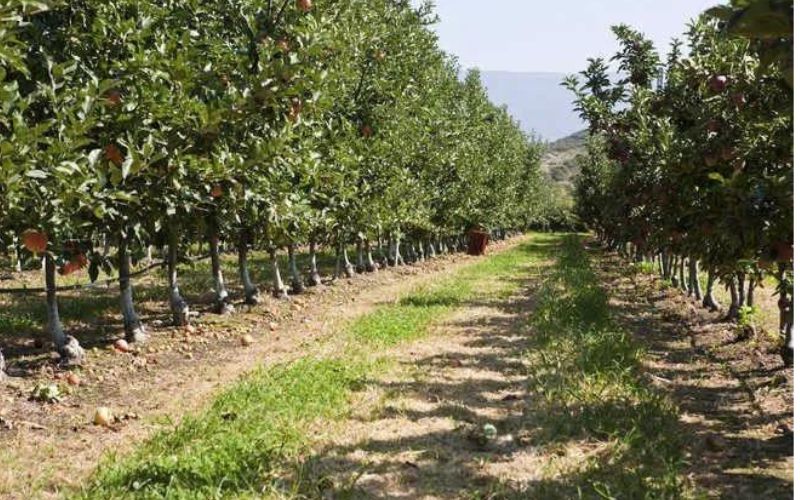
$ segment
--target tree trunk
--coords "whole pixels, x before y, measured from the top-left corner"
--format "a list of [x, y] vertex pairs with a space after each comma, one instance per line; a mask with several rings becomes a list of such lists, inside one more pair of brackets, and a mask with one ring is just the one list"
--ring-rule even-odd
[[363, 240], [359, 239], [356, 243], [357, 251], [357, 260], [356, 271], [360, 273], [365, 272], [366, 268], [365, 260], [364, 255], [364, 244]]
[[739, 319], [740, 307], [740, 298], [738, 284], [735, 276], [729, 280], [728, 286], [730, 293], [731, 304], [725, 319], [731, 321]]
[[126, 338], [130, 343], [147, 341], [147, 334], [135, 310], [133, 300], [133, 291], [130, 279], [130, 271], [131, 261], [129, 251], [129, 245], [127, 237], [121, 236], [119, 242], [118, 254], [119, 266], [119, 278], [120, 296], [124, 327]]
[[687, 289], [687, 285], [685, 269], [685, 260], [683, 257], [679, 257], [678, 261], [679, 269], [679, 286], [681, 290], [685, 292]]
[[47, 329], [51, 336], [57, 351], [60, 355], [63, 362], [70, 365], [77, 364], [81, 364], [85, 358], [85, 353], [75, 337], [65, 335], [60, 319], [57, 300], [56, 281], [56, 268], [55, 261], [50, 254], [45, 254], [45, 261], [44, 266], [46, 293], [47, 315]]
[[697, 259], [690, 259], [689, 270], [690, 275], [689, 280], [689, 297], [694, 296], [695, 300], [700, 301], [702, 298], [702, 293], [700, 289], [699, 272], [699, 268]]
[[746, 285], [746, 273], [740, 271], [737, 275], [738, 295], [739, 302], [738, 304], [740, 308], [745, 305], [746, 297], [746, 291], [745, 293]]
[[176, 326], [184, 326], [189, 324], [189, 308], [186, 302], [181, 295], [178, 283], [177, 261], [178, 249], [178, 242], [177, 233], [173, 226], [168, 229], [167, 262], [167, 269], [170, 294], [170, 306], [172, 314], [173, 324]]
[[717, 311], [720, 309], [720, 305], [716, 300], [713, 293], [714, 285], [716, 279], [714, 275], [713, 270], [709, 270], [705, 296], [704, 295], [703, 302], [703, 306], [710, 309], [712, 311]]
[[344, 272], [347, 277], [351, 278], [357, 274], [347, 254], [347, 245], [342, 244], [342, 260], [344, 263]]
[[229, 294], [225, 286], [220, 257], [220, 247], [218, 230], [214, 228], [209, 239], [209, 249], [211, 260], [211, 267], [215, 290], [215, 313], [225, 315], [233, 312], [233, 307], [230, 303], [230, 299]]
[[289, 263], [292, 280], [291, 284], [293, 293], [300, 294], [304, 292], [305, 288], [300, 272], [299, 272], [296, 260], [296, 243], [290, 243], [287, 248], [289, 257]]
[[377, 268], [373, 259], [372, 251], [369, 240], [365, 240], [366, 258], [367, 259], [366, 264], [366, 268], [367, 272], [376, 272]]
[[5, 360], [3, 356], [2, 350], [0, 350], [0, 382], [2, 382], [6, 377], [6, 370], [7, 368]]
[[288, 293], [281, 276], [279, 262], [277, 253], [277, 249], [273, 248], [269, 250], [273, 276], [273, 295], [279, 299], [289, 299]]
[[253, 283], [249, 271], [249, 261], [248, 257], [249, 251], [248, 245], [249, 241], [249, 232], [246, 230], [242, 230], [239, 235], [238, 252], [238, 263], [240, 279], [243, 287], [245, 298], [245, 304], [252, 306], [259, 304], [260, 300], [258, 288]]
[[750, 278], [747, 291], [746, 305], [749, 307], [754, 307], [754, 297], [755, 291], [757, 284], [757, 277], [754, 273]]
[[417, 240], [416, 244], [417, 246], [418, 262], [423, 263], [426, 261], [424, 247], [422, 240]]
[[393, 265], [397, 267], [404, 264], [403, 258], [400, 251], [401, 238], [399, 235], [394, 238], [394, 243], [393, 256], [394, 260]]
[[322, 282], [320, 275], [318, 271], [317, 260], [317, 246], [316, 241], [314, 237], [312, 237], [309, 246], [310, 259], [309, 276], [309, 282], [310, 286], [320, 286]]
[[428, 239], [428, 258], [436, 258], [437, 254], [436, 253], [436, 249], [434, 243], [432, 239]]
[[787, 266], [785, 263], [780, 263], [778, 268], [779, 272], [778, 278], [779, 282], [779, 299], [778, 303], [780, 315], [780, 332], [783, 336], [783, 343], [781, 353], [785, 366], [793, 366], [793, 293], [790, 294], [789, 285], [786, 278]]
[[13, 264], [15, 272], [19, 273], [22, 272], [22, 262], [21, 251], [19, 241], [17, 237], [14, 237], [12, 245], [13, 247]]

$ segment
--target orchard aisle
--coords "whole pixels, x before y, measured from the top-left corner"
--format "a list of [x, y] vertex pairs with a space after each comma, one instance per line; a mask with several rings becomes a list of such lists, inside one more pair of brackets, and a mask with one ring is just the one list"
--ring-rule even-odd
[[[12, 379], [0, 388], [0, 498], [21, 498], [61, 496], [65, 488], [79, 486], [95, 467], [99, 458], [110, 449], [123, 454], [155, 432], [170, 427], [183, 415], [203, 409], [220, 389], [234, 383], [242, 374], [257, 367], [290, 361], [307, 354], [337, 348], [331, 337], [347, 322], [403, 295], [423, 284], [443, 279], [476, 260], [462, 254], [445, 256], [420, 264], [340, 280], [334, 285], [317, 288], [292, 301], [266, 301], [261, 306], [221, 319], [205, 316], [192, 332], [168, 328], [155, 334], [142, 353], [109, 355], [102, 351], [90, 355], [80, 388], [56, 404], [47, 405], [27, 400], [33, 383], [25, 379]], [[108, 406], [123, 420], [113, 425], [113, 431], [92, 425], [93, 411], [98, 406]], [[513, 240], [493, 245], [489, 252], [494, 253], [514, 244]], [[249, 334], [256, 342], [244, 347], [240, 339]]]
[[[692, 348], [690, 335], [675, 329], [672, 320], [625, 307], [627, 273], [618, 260], [596, 251], [591, 266], [588, 253], [568, 238], [563, 247], [556, 241], [527, 244], [525, 257], [518, 261], [510, 290], [507, 276], [483, 281], [481, 297], [461, 303], [456, 312], [436, 325], [425, 339], [394, 350], [400, 367], [366, 383], [355, 399], [352, 415], [338, 426], [320, 425], [320, 443], [302, 464], [303, 492], [326, 497], [411, 498], [571, 498], [577, 495], [639, 498], [648, 495], [673, 497], [752, 498], [765, 491], [772, 498], [792, 498], [791, 409], [775, 403], [791, 392], [791, 387], [754, 404], [738, 376]], [[763, 370], [771, 380], [786, 375]], [[748, 354], [740, 352], [737, 359], [742, 364]]]

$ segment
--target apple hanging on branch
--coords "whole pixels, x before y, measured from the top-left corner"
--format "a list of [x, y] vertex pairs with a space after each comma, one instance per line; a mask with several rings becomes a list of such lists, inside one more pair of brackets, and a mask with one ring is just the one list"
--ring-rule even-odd
[[712, 91], [716, 93], [721, 93], [726, 89], [728, 84], [728, 80], [727, 76], [723, 75], [715, 75], [708, 79], [708, 84]]
[[306, 13], [312, 10], [313, 7], [312, 0], [297, 0], [296, 3], [297, 8], [302, 12]]
[[107, 144], [104, 149], [105, 158], [109, 161], [113, 163], [117, 166], [122, 166], [124, 159], [122, 153], [118, 147], [114, 144]]
[[37, 254], [45, 252], [48, 244], [48, 236], [45, 232], [33, 229], [28, 229], [22, 233], [22, 240], [24, 247], [32, 253]]

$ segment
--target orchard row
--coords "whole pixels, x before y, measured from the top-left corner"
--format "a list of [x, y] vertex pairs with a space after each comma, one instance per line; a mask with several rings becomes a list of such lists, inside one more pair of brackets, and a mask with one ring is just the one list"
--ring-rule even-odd
[[[659, 256], [662, 273], [713, 310], [719, 307], [713, 296], [714, 282], [723, 282], [730, 292], [729, 319], [737, 319], [752, 302], [753, 289], [770, 275], [777, 279], [785, 359], [789, 362], [792, 324], [793, 166], [792, 0], [738, 2], [739, 8], [718, 7], [706, 13], [691, 25], [685, 41], [675, 41], [666, 61], [662, 63], [650, 39], [624, 25], [612, 28], [622, 47], [614, 57], [624, 78], [612, 85], [605, 60], [590, 59], [588, 69], [564, 83], [577, 94], [577, 109], [590, 124], [591, 136], [576, 190], [578, 215], [612, 247], [622, 250], [638, 260]], [[709, 274], [705, 290], [701, 290], [699, 277], [701, 267]]]
[[58, 314], [56, 276], [86, 268], [94, 281], [101, 272], [118, 273], [122, 314], [128, 342], [147, 339], [133, 300], [130, 264], [150, 246], [164, 248], [172, 317], [177, 326], [188, 322], [189, 309], [179, 289], [178, 263], [201, 244], [210, 251], [217, 311], [228, 312], [232, 306], [220, 263], [220, 247], [235, 248], [247, 303], [257, 302], [258, 287], [250, 280], [248, 252], [265, 249], [272, 256], [274, 294], [286, 296], [276, 254], [288, 249], [293, 288], [303, 288], [293, 255], [299, 245], [309, 245], [311, 284], [320, 282], [313, 256], [322, 244], [338, 251], [342, 272], [353, 272], [346, 248], [356, 244], [368, 270], [375, 267], [371, 252], [377, 240], [392, 242], [390, 260], [400, 262], [402, 249], [420, 257], [434, 246], [459, 246], [468, 229], [512, 229], [544, 222], [547, 188], [538, 169], [541, 150], [506, 112], [490, 103], [476, 71], [462, 76], [456, 61], [441, 51], [429, 26], [436, 20], [429, 4], [415, 9], [407, 0], [169, 0], [91, 0], [47, 3], [11, 0], [0, 7], [0, 242], [9, 254], [44, 260], [48, 329], [63, 358], [77, 360], [83, 353], [76, 340], [64, 332]]

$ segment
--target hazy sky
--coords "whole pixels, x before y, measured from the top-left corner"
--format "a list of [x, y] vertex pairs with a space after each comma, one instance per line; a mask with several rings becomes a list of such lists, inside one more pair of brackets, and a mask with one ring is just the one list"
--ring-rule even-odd
[[586, 57], [607, 56], [614, 53], [616, 45], [609, 28], [612, 24], [625, 23], [645, 32], [655, 42], [662, 53], [666, 53], [671, 38], [684, 33], [686, 23], [707, 8], [724, 2], [717, 0], [434, 0], [441, 20], [437, 28], [443, 49], [457, 56], [464, 67], [477, 67], [484, 70], [527, 71], [572, 73], [584, 69]]

